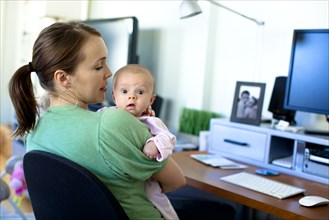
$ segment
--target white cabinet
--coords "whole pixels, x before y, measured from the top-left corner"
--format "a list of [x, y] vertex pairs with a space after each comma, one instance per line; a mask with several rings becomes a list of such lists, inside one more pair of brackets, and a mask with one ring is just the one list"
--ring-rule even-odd
[[323, 136], [306, 135], [301, 132], [295, 133], [272, 129], [268, 123], [260, 126], [256, 126], [232, 122], [225, 119], [211, 119], [209, 142], [209, 153], [219, 154], [228, 158], [264, 168], [270, 169], [311, 180], [327, 184], [329, 185], [329, 159], [317, 157], [311, 154], [316, 150], [325, 150], [329, 151], [329, 136]]
[[244, 157], [262, 162], [264, 162], [265, 158], [265, 150], [264, 146], [266, 145], [266, 140], [267, 136], [266, 133], [254, 132], [250, 131], [229, 126], [219, 125], [221, 124], [216, 124], [212, 127], [214, 135], [211, 136], [212, 140], [213, 152], [218, 153], [224, 152], [228, 154], [233, 154], [239, 156]]

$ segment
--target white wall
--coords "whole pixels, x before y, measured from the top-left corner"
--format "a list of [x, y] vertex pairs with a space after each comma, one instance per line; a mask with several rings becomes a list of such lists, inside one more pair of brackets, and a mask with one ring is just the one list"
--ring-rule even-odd
[[[294, 29], [329, 28], [329, 16], [328, 12], [329, 8], [328, 1], [222, 1], [228, 6], [251, 16], [261, 19], [265, 21], [265, 26], [256, 26], [247, 20], [243, 21], [238, 17], [232, 14], [228, 14], [221, 9], [216, 11], [219, 13], [217, 34], [218, 38], [216, 50], [219, 54], [214, 58], [219, 61], [214, 65], [213, 72], [214, 77], [211, 84], [212, 90], [211, 94], [226, 94], [226, 96], [220, 95], [215, 95], [211, 97], [211, 104], [210, 109], [224, 113], [229, 116], [233, 100], [226, 97], [233, 97], [235, 88], [234, 85], [236, 80], [240, 80], [262, 82], [266, 82], [266, 90], [263, 111], [264, 117], [271, 117], [271, 113], [267, 111], [274, 83], [275, 77], [281, 75], [287, 77], [289, 66], [293, 28]], [[323, 115], [319, 115], [297, 112], [296, 121], [304, 126], [311, 127], [315, 126], [328, 129], [328, 125]]]
[[[178, 11], [181, 1], [95, 1], [91, 3], [90, 18], [105, 18], [127, 16], [136, 16], [139, 21], [140, 32], [139, 41], [140, 62], [150, 67], [157, 79], [157, 93], [164, 97], [168, 102], [165, 119], [169, 127], [178, 128], [178, 119], [181, 108], [185, 106], [198, 109], [204, 109], [223, 114], [230, 118], [236, 81], [266, 82], [266, 88], [263, 112], [264, 117], [271, 118], [271, 113], [267, 111], [274, 83], [276, 76], [286, 76], [288, 72], [293, 29], [312, 28], [329, 28], [328, 1], [228, 1], [220, 1], [220, 3], [246, 15], [265, 21], [265, 26], [258, 26], [254, 23], [222, 8], [217, 7], [205, 1], [198, 1], [203, 11], [201, 15], [185, 20], [178, 20]], [[309, 126], [329, 127], [323, 116], [297, 112], [297, 121]], [[142, 34], [147, 31], [156, 33], [151, 41]], [[148, 52], [142, 48], [148, 47], [151, 42], [156, 49]]]
[[[327, 0], [319, 1], [278, 1], [274, 0], [254, 1], [219, 1], [225, 5], [248, 16], [260, 19], [265, 21], [265, 26], [258, 26], [250, 21], [221, 8], [212, 5], [206, 1], [198, 1], [203, 11], [201, 15], [185, 20], [178, 19], [178, 14], [181, 1], [148, 1], [121, 1], [117, 0], [105, 1], [98, 0], [89, 2], [90, 9], [89, 14], [90, 18], [109, 18], [127, 16], [136, 16], [139, 21], [140, 31], [138, 49], [141, 63], [150, 67], [156, 78], [157, 82], [156, 92], [167, 100], [164, 113], [165, 121], [170, 128], [177, 128], [180, 110], [183, 106], [199, 109], [204, 109], [224, 114], [226, 117], [230, 117], [236, 81], [266, 82], [266, 88], [263, 112], [264, 117], [272, 117], [267, 110], [275, 77], [281, 75], [287, 75], [288, 70], [293, 28], [329, 28], [328, 13], [329, 4]], [[18, 66], [15, 62], [20, 50], [16, 48], [17, 43], [16, 36], [20, 26], [12, 24], [20, 19], [19, 7], [9, 6], [14, 12], [5, 10], [1, 0], [1, 103], [0, 107], [1, 115], [1, 123], [7, 122], [7, 115], [12, 115], [8, 109], [11, 105], [7, 93], [7, 84], [10, 77]], [[53, 15], [69, 11], [75, 15], [74, 8], [79, 8], [76, 18], [84, 19], [82, 15], [86, 12], [86, 1], [70, 1], [82, 6], [74, 7], [64, 4], [69, 1], [47, 1], [47, 11]], [[328, 127], [322, 116], [305, 113], [298, 113], [297, 117], [306, 124], [315, 124]], [[17, 5], [25, 1], [7, 1]], [[7, 12], [3, 20], [3, 12]]]
[[0, 16], [1, 28], [0, 33], [1, 37], [0, 44], [1, 42], [0, 49], [0, 86], [1, 90], [0, 97], [0, 122], [3, 124], [9, 124], [13, 119], [14, 115], [11, 107], [11, 103], [9, 98], [8, 87], [8, 83], [13, 71], [15, 65], [18, 60], [16, 52], [19, 48], [19, 44], [15, 43], [19, 41], [19, 33], [22, 28], [21, 26], [16, 26], [20, 21], [19, 17], [14, 16], [10, 19], [6, 19], [12, 14], [16, 15], [22, 13], [22, 7], [17, 6], [14, 1], [13, 5], [12, 3], [5, 1], [0, 1], [0, 9], [1, 11]]

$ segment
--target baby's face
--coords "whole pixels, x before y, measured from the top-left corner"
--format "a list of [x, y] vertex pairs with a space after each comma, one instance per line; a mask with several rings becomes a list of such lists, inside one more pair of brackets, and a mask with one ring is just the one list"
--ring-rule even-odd
[[113, 97], [116, 104], [117, 108], [126, 110], [132, 114], [137, 117], [141, 116], [145, 112], [149, 105], [151, 105], [154, 99], [154, 95], [153, 90], [154, 85], [153, 78], [147, 73], [142, 72], [134, 73], [129, 72], [125, 72], [117, 76], [116, 83], [115, 87], [113, 91]]

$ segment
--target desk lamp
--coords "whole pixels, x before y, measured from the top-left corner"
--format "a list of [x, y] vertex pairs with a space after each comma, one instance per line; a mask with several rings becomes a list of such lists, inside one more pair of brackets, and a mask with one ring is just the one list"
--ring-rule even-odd
[[[197, 2], [197, 0], [182, 0], [182, 2], [180, 6], [180, 19], [183, 19], [191, 17], [199, 14], [203, 12], [202, 11]], [[258, 25], [264, 25], [265, 23], [265, 22], [245, 15], [240, 13], [221, 4], [213, 0], [209, 0], [207, 1], [219, 7], [221, 7], [231, 12], [241, 16], [256, 23]]]

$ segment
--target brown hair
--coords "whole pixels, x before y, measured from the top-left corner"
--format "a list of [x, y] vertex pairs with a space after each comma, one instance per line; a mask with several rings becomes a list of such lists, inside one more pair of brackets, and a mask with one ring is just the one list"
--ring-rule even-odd
[[79, 22], [71, 22], [65, 23], [61, 22], [57, 22], [43, 29], [35, 42], [33, 47], [32, 62], [21, 67], [14, 73], [9, 83], [9, 94], [14, 106], [17, 118], [18, 127], [13, 136], [22, 136], [27, 132], [34, 129], [36, 122], [36, 117], [39, 116], [39, 106], [34, 95], [33, 86], [31, 79], [31, 72], [36, 72], [41, 86], [50, 93], [55, 92], [53, 77], [55, 71], [60, 69], [70, 74], [74, 74], [75, 69], [79, 63], [83, 61], [85, 55], [81, 53], [84, 44], [90, 35], [101, 36], [101, 34], [91, 27]]

